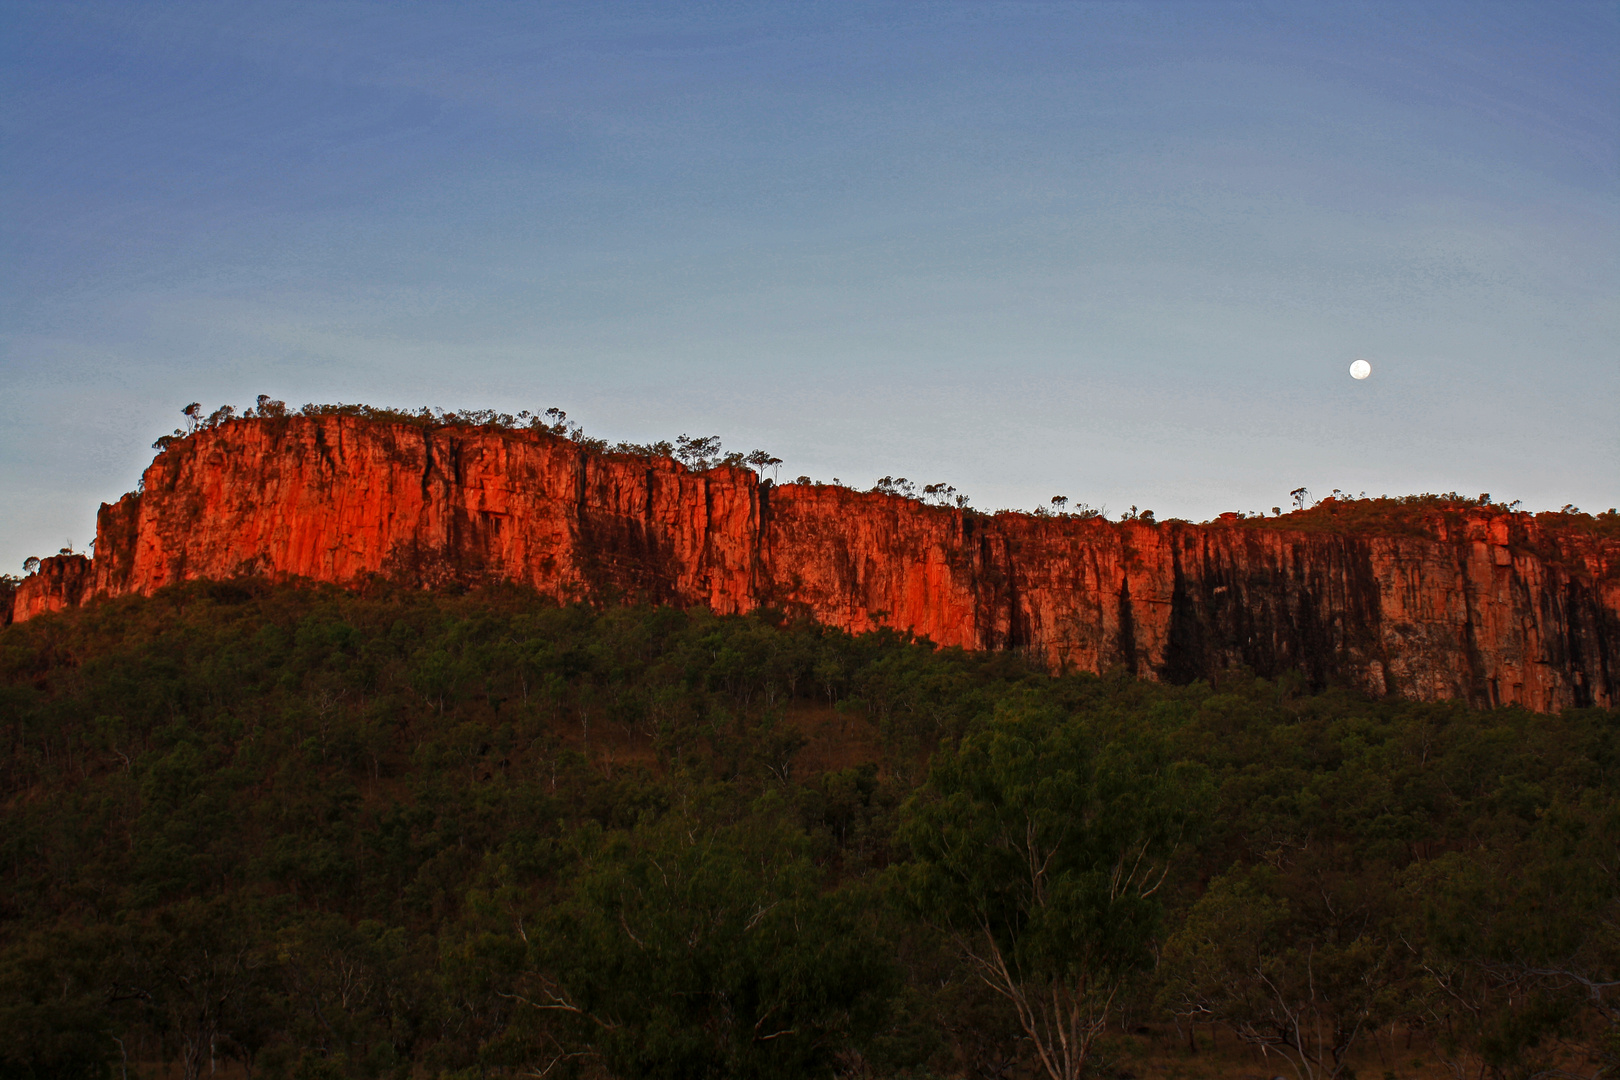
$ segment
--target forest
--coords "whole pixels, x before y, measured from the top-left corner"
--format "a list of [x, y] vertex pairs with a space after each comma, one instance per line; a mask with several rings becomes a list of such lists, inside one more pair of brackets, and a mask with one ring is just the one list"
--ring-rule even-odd
[[1620, 1077], [1620, 712], [1589, 709], [1550, 715], [1378, 698], [1237, 671], [1181, 687], [1110, 674], [1054, 676], [1017, 652], [966, 653], [887, 632], [853, 636], [766, 610], [733, 618], [663, 607], [559, 605], [512, 586], [435, 593], [375, 582], [357, 590], [243, 579], [108, 601], [0, 629], [0, 1079], [338, 1078], [1211, 1077]]

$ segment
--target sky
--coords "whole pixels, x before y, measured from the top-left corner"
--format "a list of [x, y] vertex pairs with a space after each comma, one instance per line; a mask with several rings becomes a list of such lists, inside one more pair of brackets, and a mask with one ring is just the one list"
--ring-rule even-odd
[[[1492, 3], [585, 3], [0, 3], [0, 572], [93, 537], [96, 506], [129, 491], [184, 405], [284, 401], [565, 411], [595, 436], [636, 441], [718, 433], [730, 450], [769, 449], [795, 474], [865, 487], [884, 474], [955, 485], [983, 509], [1030, 508], [1060, 494], [1117, 515], [1132, 505], [1193, 520], [1287, 504], [1289, 490], [1489, 494], [1534, 509], [1608, 509], [1620, 491], [1620, 4]], [[1365, 382], [1347, 375], [1358, 356], [1373, 364]]]

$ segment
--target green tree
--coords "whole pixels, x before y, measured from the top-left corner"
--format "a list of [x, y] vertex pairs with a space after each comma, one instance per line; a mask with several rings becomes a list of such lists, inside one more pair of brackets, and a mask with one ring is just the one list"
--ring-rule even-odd
[[1072, 1080], [1084, 1071], [1123, 983], [1148, 963], [1163, 909], [1157, 895], [1168, 876], [1171, 860], [1208, 801], [1209, 783], [1198, 767], [1170, 763], [1160, 742], [1147, 733], [1102, 730], [1084, 719], [1007, 713], [937, 755], [927, 783], [906, 806], [900, 837], [913, 853], [906, 884], [911, 900], [924, 916], [944, 931], [981, 980], [1010, 1002], [1048, 1077]]
[[197, 1080], [203, 1073], [216, 1074], [223, 1056], [250, 1064], [276, 1020], [266, 992], [266, 913], [259, 903], [235, 894], [207, 899], [189, 898], [156, 910], [131, 930], [117, 994], [144, 1004], [148, 1022], [179, 1046], [184, 1080]]
[[118, 1057], [111, 1003], [116, 994], [105, 975], [115, 944], [107, 929], [70, 927], [32, 935], [0, 952], [0, 1077], [4, 1080], [104, 1080], [109, 1074], [109, 1062]]
[[1542, 807], [1535, 828], [1519, 842], [1447, 854], [1410, 872], [1407, 892], [1420, 919], [1411, 936], [1422, 943], [1420, 961], [1431, 992], [1421, 999], [1447, 1059], [1458, 1069], [1505, 1078], [1579, 1074], [1567, 1070], [1577, 1064], [1598, 1068], [1594, 1076], [1616, 1076], [1620, 1049], [1620, 802], [1591, 792], [1583, 804]]
[[364, 1061], [393, 1067], [409, 1049], [414, 998], [420, 990], [404, 929], [365, 919], [356, 925], [333, 913], [318, 913], [281, 929], [275, 941], [273, 967], [286, 1008], [286, 1026], [297, 1042], [327, 1061]]
[[679, 813], [602, 840], [565, 900], [537, 928], [528, 930], [532, 967], [516, 984], [516, 996], [553, 1020], [556, 1043], [551, 1059], [587, 1057], [599, 1060], [611, 1074], [627, 1078], [798, 1077], [829, 1070], [836, 1055], [871, 1030], [892, 979], [889, 963], [852, 893], [824, 893], [824, 875], [806, 855], [804, 836], [776, 822], [782, 810], [769, 799], [770, 812], [730, 826], [712, 827]]
[[1314, 878], [1319, 904], [1303, 902], [1274, 871], [1268, 867], [1236, 871], [1213, 882], [1166, 945], [1161, 972], [1169, 988], [1169, 1004], [1184, 1014], [1222, 1024], [1265, 1053], [1281, 1053], [1301, 1078], [1337, 1077], [1345, 1073], [1349, 1051], [1381, 1014], [1386, 990], [1396, 976], [1395, 951], [1382, 923], [1346, 896], [1331, 896], [1332, 885]]

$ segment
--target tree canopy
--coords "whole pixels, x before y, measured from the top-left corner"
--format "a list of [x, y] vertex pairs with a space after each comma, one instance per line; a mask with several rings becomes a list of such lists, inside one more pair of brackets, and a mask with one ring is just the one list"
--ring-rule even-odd
[[1192, 1023], [1313, 1077], [1369, 1068], [1410, 1077], [1416, 1057], [1474, 1076], [1600, 1075], [1620, 1054], [1620, 714], [1595, 709], [1548, 715], [1364, 697], [1230, 672], [1212, 684], [1170, 687], [1114, 675], [1051, 675], [1016, 655], [941, 650], [890, 632], [853, 636], [765, 611], [739, 618], [661, 608], [558, 606], [511, 587], [455, 595], [375, 586], [366, 592], [246, 581], [195, 584], [33, 619], [0, 633], [0, 1077], [155, 1077], [163, 1062], [187, 1080], [245, 1068], [264, 1080], [428, 1076], [973, 1076], [1153, 1074], [1137, 1058], [1188, 1046]]

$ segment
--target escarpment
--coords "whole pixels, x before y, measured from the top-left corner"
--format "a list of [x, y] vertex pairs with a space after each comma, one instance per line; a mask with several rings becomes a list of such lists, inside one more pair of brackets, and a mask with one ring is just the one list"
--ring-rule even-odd
[[1241, 664], [1267, 676], [1298, 669], [1314, 684], [1346, 683], [1373, 693], [1538, 708], [1620, 704], [1620, 539], [1566, 515], [1527, 515], [1489, 506], [1406, 508], [1397, 521], [1328, 507], [1269, 521], [1235, 518], [1203, 525], [979, 513], [831, 486], [769, 484], [745, 469], [689, 470], [672, 460], [595, 452], [547, 433], [326, 415], [233, 420], [171, 444], [146, 469], [141, 491], [100, 509], [95, 557], [54, 556], [17, 588], [8, 618], [18, 621], [101, 597], [149, 593], [178, 581], [257, 574], [348, 584], [379, 573], [425, 586], [501, 579], [524, 583], [559, 599], [646, 601], [739, 613], [767, 606], [856, 632], [887, 626], [967, 649], [1027, 649], [1057, 669], [1101, 671], [1118, 666], [1145, 678], [1187, 682]]

